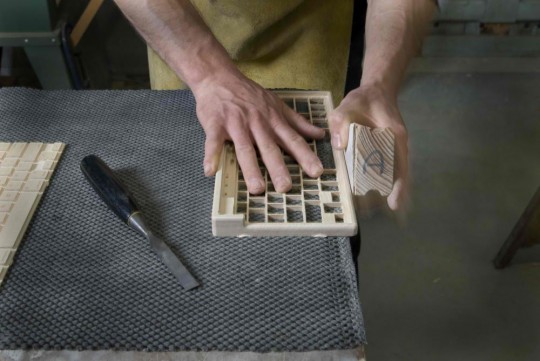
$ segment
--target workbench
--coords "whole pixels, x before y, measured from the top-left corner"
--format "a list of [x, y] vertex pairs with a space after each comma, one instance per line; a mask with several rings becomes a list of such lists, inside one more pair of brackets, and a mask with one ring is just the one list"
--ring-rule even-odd
[[[212, 238], [210, 217], [214, 179], [204, 177], [202, 167], [204, 134], [196, 119], [194, 99], [189, 91], [41, 91], [25, 89], [0, 89], [0, 133], [3, 141], [65, 142], [66, 148], [48, 189], [20, 247], [0, 292], [0, 350], [0, 359], [19, 360], [40, 356], [42, 360], [62, 359], [105, 360], [174, 359], [353, 360], [362, 358], [366, 340], [359, 300], [355, 267], [348, 238], [271, 237], [261, 238]], [[179, 255], [204, 286], [200, 289], [185, 293], [137, 234], [126, 227], [110, 212], [86, 182], [79, 168], [80, 159], [89, 154], [98, 154], [117, 172], [138, 200], [151, 226]]]

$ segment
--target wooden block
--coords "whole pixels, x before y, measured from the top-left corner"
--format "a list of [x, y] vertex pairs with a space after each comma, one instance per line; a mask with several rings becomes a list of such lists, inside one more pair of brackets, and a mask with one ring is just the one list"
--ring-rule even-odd
[[351, 124], [349, 136], [349, 142], [346, 154], [350, 182], [353, 195], [362, 196], [371, 191], [377, 191], [383, 196], [387, 196], [391, 193], [393, 185], [394, 167], [394, 136], [390, 128], [380, 128], [372, 129], [368, 127], [357, 124]]

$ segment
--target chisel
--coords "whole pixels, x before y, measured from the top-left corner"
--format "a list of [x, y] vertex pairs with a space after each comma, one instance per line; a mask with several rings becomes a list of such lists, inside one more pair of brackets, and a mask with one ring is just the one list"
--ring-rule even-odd
[[153, 251], [158, 255], [171, 272], [177, 279], [182, 287], [186, 290], [190, 290], [199, 286], [198, 282], [170, 249], [165, 242], [154, 235], [146, 224], [141, 213], [136, 204], [133, 198], [105, 162], [95, 155], [88, 155], [81, 162], [81, 169], [86, 178], [102, 199], [117, 216], [129, 226], [136, 231], [147, 238]]

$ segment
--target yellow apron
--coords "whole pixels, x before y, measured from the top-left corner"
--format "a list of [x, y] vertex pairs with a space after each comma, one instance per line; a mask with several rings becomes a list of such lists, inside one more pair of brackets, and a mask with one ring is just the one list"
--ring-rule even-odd
[[[353, 0], [251, 0], [191, 0], [216, 37], [228, 52], [240, 70], [248, 77], [265, 87], [271, 89], [284, 88], [314, 90], [331, 90], [336, 106], [343, 96], [348, 61], [353, 9]], [[148, 48], [148, 54], [151, 85], [152, 89], [173, 89], [186, 88], [183, 83], [152, 49]]]

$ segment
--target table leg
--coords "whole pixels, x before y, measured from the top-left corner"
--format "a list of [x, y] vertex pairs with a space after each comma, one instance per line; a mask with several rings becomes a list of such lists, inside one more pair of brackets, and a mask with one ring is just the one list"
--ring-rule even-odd
[[519, 248], [526, 246], [531, 246], [536, 243], [540, 243], [540, 187], [537, 191], [529, 203], [527, 207], [514, 227], [511, 233], [499, 251], [493, 262], [494, 262], [495, 268], [501, 269], [507, 266]]

